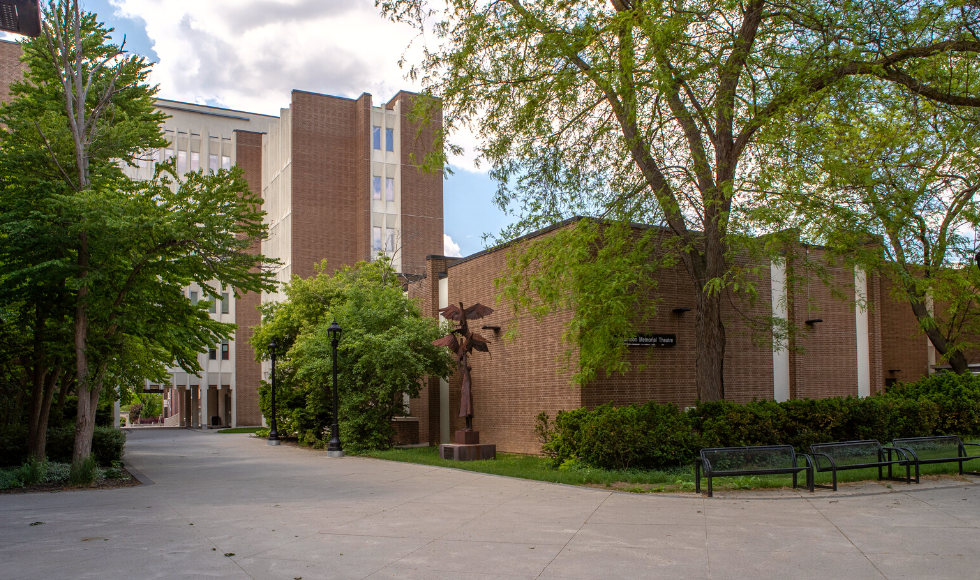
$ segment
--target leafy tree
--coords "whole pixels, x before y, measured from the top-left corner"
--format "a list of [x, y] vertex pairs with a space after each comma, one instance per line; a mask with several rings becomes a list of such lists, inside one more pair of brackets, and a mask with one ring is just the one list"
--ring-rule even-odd
[[[969, 372], [965, 351], [980, 348], [980, 313], [976, 295], [980, 282], [980, 274], [973, 262], [977, 249], [975, 236], [980, 220], [980, 110], [940, 104], [887, 87], [853, 81], [818, 101], [794, 110], [769, 138], [775, 163], [768, 167], [758, 215], [763, 223], [792, 221], [805, 236], [886, 275], [895, 282], [896, 297], [908, 302], [922, 329], [945, 361], [958, 373]], [[880, 243], [868, 243], [870, 235]]]
[[[277, 424], [282, 431], [294, 433], [305, 443], [323, 447], [329, 438], [323, 432], [329, 427], [332, 410], [332, 345], [327, 329], [333, 319], [344, 329], [338, 348], [339, 435], [346, 450], [353, 452], [366, 449], [389, 448], [394, 434], [392, 418], [404, 415], [403, 396], [417, 397], [424, 376], [447, 377], [451, 372], [451, 360], [446, 351], [431, 344], [444, 333], [435, 321], [422, 315], [417, 306], [403, 294], [388, 260], [381, 257], [372, 263], [361, 262], [328, 275], [325, 260], [320, 266], [316, 275], [306, 280], [296, 277], [285, 287], [286, 301], [262, 305], [263, 321], [250, 340], [259, 360], [266, 360], [273, 340], [277, 343]], [[264, 384], [261, 391], [263, 414], [271, 417], [270, 385]]]
[[[131, 164], [148, 150], [166, 145], [159, 124], [165, 117], [152, 106], [156, 88], [145, 83], [151, 66], [141, 57], [127, 56], [121, 47], [109, 43], [109, 30], [90, 13], [83, 13], [74, 1], [51, 2], [44, 16], [44, 37], [24, 42], [24, 60], [29, 66], [24, 82], [13, 86], [14, 100], [3, 110], [4, 148], [31, 162], [33, 166], [11, 157], [11, 180], [24, 188], [43, 192], [47, 210], [29, 216], [28, 222], [63, 239], [62, 259], [27, 265], [47, 276], [63, 276], [70, 295], [75, 387], [78, 398], [74, 460], [79, 466], [91, 453], [95, 413], [105, 385], [114, 389], [160, 377], [171, 362], [191, 372], [200, 371], [196, 354], [230, 336], [234, 326], [210, 319], [206, 302], [192, 304], [182, 289], [193, 281], [217, 298], [223, 285], [242, 292], [273, 289], [271, 274], [260, 269], [267, 259], [248, 253], [254, 241], [265, 236], [260, 200], [251, 193], [240, 169], [176, 176], [173, 163], [158, 165], [154, 179], [138, 183], [122, 174], [121, 164]], [[7, 277], [27, 276], [20, 268]]]
[[[470, 126], [485, 138], [479, 151], [500, 183], [498, 204], [520, 208], [522, 220], [505, 238], [578, 214], [663, 225], [673, 238], [671, 248], [690, 276], [696, 291], [696, 384], [701, 401], [724, 398], [723, 366], [726, 341], [721, 309], [723, 290], [753, 286], [734, 258], [749, 242], [752, 181], [765, 162], [758, 131], [780, 120], [780, 113], [854, 76], [892, 83], [928, 98], [956, 105], [978, 106], [978, 7], [973, 3], [938, 0], [860, 0], [843, 4], [802, 0], [785, 2], [701, 0], [683, 3], [654, 0], [504, 0], [496, 2], [446, 1], [444, 9], [434, 10], [427, 0], [378, 0], [386, 16], [435, 32], [437, 45], [427, 46], [423, 61], [410, 70], [444, 106], [443, 132]], [[570, 286], [569, 279], [544, 272], [566, 248], [556, 244], [527, 276], [536, 291], [556, 280]], [[579, 299], [608, 295], [595, 287]], [[429, 162], [444, 162], [437, 152]]]

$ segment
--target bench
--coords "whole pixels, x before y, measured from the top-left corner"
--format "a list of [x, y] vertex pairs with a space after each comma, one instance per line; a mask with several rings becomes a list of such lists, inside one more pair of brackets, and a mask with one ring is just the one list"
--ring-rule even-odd
[[[876, 440], [863, 440], [814, 444], [810, 446], [810, 454], [813, 460], [815, 473], [832, 472], [832, 486], [821, 485], [816, 487], [829, 487], [837, 492], [837, 471], [871, 468], [878, 467], [878, 480], [883, 479], [882, 469], [887, 466], [888, 472], [887, 479], [902, 479], [892, 477], [892, 465], [905, 466], [906, 472], [905, 483], [911, 483], [909, 455], [903, 450], [895, 447], [884, 447]], [[893, 452], [897, 458], [892, 458]]]
[[932, 464], [954, 462], [959, 462], [959, 473], [963, 474], [963, 462], [975, 459], [980, 459], [980, 455], [970, 456], [966, 450], [966, 446], [980, 447], [979, 443], [964, 443], [957, 435], [937, 436], [893, 439], [892, 445], [905, 451], [911, 455], [911, 461], [914, 465], [915, 471], [915, 481], [919, 484], [920, 472], [919, 464]]
[[[712, 478], [752, 475], [767, 475], [792, 474], [794, 490], [797, 486], [799, 472], [804, 471], [806, 475], [806, 487], [813, 492], [813, 467], [811, 459], [805, 454], [797, 455], [791, 445], [778, 445], [776, 446], [763, 446], [712, 448], [701, 449], [700, 454], [695, 461], [695, 492], [701, 494], [701, 474], [702, 468], [707, 479], [707, 497], [713, 497]], [[798, 465], [798, 458], [804, 458], [805, 465]]]

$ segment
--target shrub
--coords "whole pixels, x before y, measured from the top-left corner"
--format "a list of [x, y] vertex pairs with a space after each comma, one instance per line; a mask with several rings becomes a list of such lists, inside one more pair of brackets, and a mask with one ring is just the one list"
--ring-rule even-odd
[[699, 447], [699, 439], [691, 430], [687, 417], [672, 404], [650, 403], [613, 408], [611, 404], [602, 405], [591, 411], [584, 409], [557, 413], [553, 427], [548, 426], [547, 415], [539, 415], [540, 432], [544, 438], [543, 450], [554, 459], [555, 467], [578, 460], [588, 466], [609, 469], [661, 469], [687, 464]]
[[46, 480], [47, 474], [47, 467], [46, 462], [37, 460], [33, 458], [28, 458], [26, 462], [21, 466], [18, 478], [27, 486], [35, 485]]
[[97, 465], [94, 456], [90, 455], [79, 462], [72, 464], [69, 472], [68, 483], [75, 486], [82, 485], [88, 485], [94, 482], [97, 476]]
[[[97, 426], [94, 431], [93, 440], [93, 455], [99, 465], [109, 465], [114, 461], [121, 460], [125, 443], [125, 432], [111, 427]], [[0, 466], [19, 466], [27, 460], [27, 429], [24, 425], [0, 429]], [[65, 427], [48, 428], [45, 451], [48, 460], [58, 462], [71, 462], [75, 435], [74, 426], [70, 425]]]
[[980, 378], [970, 375], [936, 374], [911, 383], [897, 385], [884, 394], [867, 398], [845, 397], [783, 401], [757, 401], [741, 404], [728, 401], [703, 402], [689, 412], [680, 412], [674, 405], [652, 403], [614, 407], [610, 403], [588, 410], [560, 411], [550, 425], [546, 414], [540, 413], [536, 430], [542, 443], [543, 452], [553, 458], [554, 466], [577, 465], [609, 469], [661, 469], [690, 464], [700, 448], [788, 444], [804, 454], [812, 443], [853, 440], [876, 439], [886, 444], [894, 438], [954, 434], [966, 437], [980, 435]]

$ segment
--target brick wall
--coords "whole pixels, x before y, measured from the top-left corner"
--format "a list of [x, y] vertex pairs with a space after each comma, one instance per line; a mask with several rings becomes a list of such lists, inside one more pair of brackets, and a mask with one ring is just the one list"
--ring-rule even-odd
[[6, 41], [0, 41], [0, 101], [5, 102], [9, 101], [9, 87], [11, 83], [23, 80], [24, 73], [26, 66], [19, 61], [22, 54], [22, 49], [18, 43]]
[[351, 265], [364, 258], [357, 240], [357, 232], [364, 227], [362, 214], [369, 209], [369, 131], [359, 131], [370, 118], [370, 95], [354, 100], [294, 90], [292, 94], [292, 238], [292, 273], [306, 279], [315, 273], [314, 266], [324, 259], [328, 259], [328, 272], [346, 265]]
[[927, 338], [921, 329], [911, 307], [900, 288], [896, 288], [893, 281], [886, 277], [881, 277], [882, 305], [881, 313], [883, 368], [885, 378], [906, 381], [913, 381], [928, 374]]
[[423, 274], [426, 270], [426, 256], [442, 254], [443, 250], [443, 175], [442, 170], [427, 172], [419, 167], [426, 155], [433, 150], [434, 140], [442, 124], [442, 109], [435, 110], [431, 124], [412, 123], [409, 118], [416, 95], [402, 90], [387, 103], [386, 109], [394, 109], [396, 101], [400, 103], [401, 197], [401, 235], [403, 247], [401, 252], [402, 272], [410, 274]]
[[[235, 338], [236, 404], [237, 423], [241, 426], [261, 425], [262, 420], [259, 404], [258, 390], [261, 378], [261, 367], [255, 360], [255, 352], [248, 342], [254, 332], [250, 328], [262, 322], [257, 308], [262, 300], [259, 293], [244, 293], [236, 299], [235, 312], [237, 328]], [[261, 196], [262, 146], [262, 134], [253, 132], [238, 130], [234, 135], [236, 165], [243, 170], [251, 191], [254, 195]], [[250, 249], [251, 253], [256, 254], [260, 253], [260, 243], [256, 242]]]

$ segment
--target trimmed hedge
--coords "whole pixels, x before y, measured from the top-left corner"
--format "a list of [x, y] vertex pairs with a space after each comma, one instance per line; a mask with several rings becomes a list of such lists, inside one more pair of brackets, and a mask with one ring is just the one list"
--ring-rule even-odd
[[[109, 466], [112, 462], [121, 460], [124, 449], [126, 434], [122, 431], [111, 427], [95, 426], [93, 440], [93, 454], [98, 465]], [[27, 458], [27, 426], [14, 426], [0, 429], [0, 466], [20, 466]], [[48, 461], [71, 463], [74, 443], [74, 425], [69, 426], [48, 429], [45, 449]]]
[[841, 397], [815, 400], [759, 401], [741, 404], [726, 401], [706, 402], [687, 412], [680, 411], [672, 404], [650, 403], [617, 407], [607, 404], [591, 410], [581, 409], [559, 412], [551, 425], [543, 412], [538, 418], [543, 450], [558, 466], [570, 460], [603, 469], [662, 469], [690, 465], [699, 449], [709, 447], [790, 444], [799, 452], [807, 452], [811, 443], [871, 439], [887, 442], [894, 438], [950, 434], [965, 436], [980, 435], [980, 378], [970, 375], [936, 374], [911, 384], [899, 384], [884, 394], [867, 398]]

